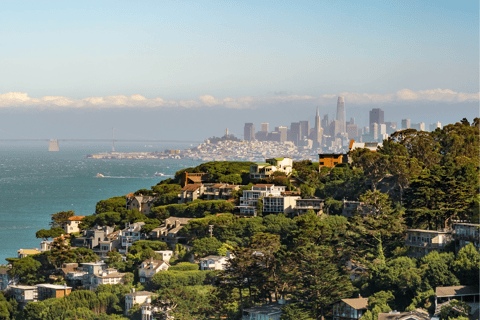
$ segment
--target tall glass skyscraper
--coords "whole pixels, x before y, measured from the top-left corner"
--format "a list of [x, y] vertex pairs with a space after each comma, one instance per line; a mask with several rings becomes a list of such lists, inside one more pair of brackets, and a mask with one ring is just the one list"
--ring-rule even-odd
[[337, 106], [337, 119], [339, 122], [339, 128], [338, 132], [342, 133], [345, 132], [346, 132], [346, 119], [345, 104], [344, 97], [338, 97]]

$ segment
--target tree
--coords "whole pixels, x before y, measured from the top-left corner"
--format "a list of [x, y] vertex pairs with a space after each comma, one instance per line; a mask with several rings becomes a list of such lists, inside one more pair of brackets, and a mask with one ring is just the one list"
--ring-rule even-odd
[[421, 265], [425, 265], [426, 270], [425, 277], [432, 289], [433, 288], [447, 286], [452, 286], [459, 285], [460, 283], [456, 276], [450, 271], [450, 266], [453, 261], [454, 257], [453, 253], [442, 253], [440, 255], [437, 251], [433, 251], [419, 261]]
[[13, 263], [12, 267], [9, 272], [10, 276], [18, 278], [19, 282], [29, 285], [33, 285], [38, 283], [42, 283], [45, 279], [39, 274], [42, 264], [30, 256], [26, 257], [22, 258]]
[[474, 283], [479, 283], [479, 272], [480, 254], [471, 242], [459, 251], [455, 260], [453, 263], [453, 269], [454, 273], [460, 281], [460, 283], [466, 285]]
[[53, 227], [63, 227], [61, 226], [69, 220], [67, 219], [75, 215], [75, 212], [71, 210], [69, 211], [64, 211], [58, 212], [54, 214], [51, 214], [51, 220], [50, 225]]
[[440, 319], [443, 320], [447, 320], [452, 318], [454, 319], [458, 317], [463, 317], [468, 318], [471, 308], [466, 302], [453, 299], [454, 300], [450, 300], [448, 304], [442, 306], [441, 308], [440, 315]]
[[329, 246], [320, 246], [310, 243], [297, 249], [296, 252], [300, 269], [295, 269], [298, 274], [298, 290], [296, 296], [304, 301], [311, 303], [317, 318], [323, 317], [326, 307], [335, 301], [344, 298], [349, 297], [353, 291], [353, 287], [349, 278], [335, 262], [336, 258], [334, 254]]
[[50, 229], [42, 229], [36, 232], [36, 238], [42, 238], [46, 241], [49, 238], [55, 238], [65, 234], [65, 232], [63, 228], [57, 227], [53, 227]]
[[308, 186], [309, 185], [303, 184], [302, 184], [300, 188], [301, 192], [301, 196], [303, 200], [304, 199], [313, 198], [315, 191], [315, 189]]
[[205, 238], [194, 240], [193, 243], [192, 252], [196, 254], [196, 255], [203, 256], [210, 254], [216, 255], [218, 249], [222, 247], [222, 242], [218, 240], [214, 237], [205, 237]]

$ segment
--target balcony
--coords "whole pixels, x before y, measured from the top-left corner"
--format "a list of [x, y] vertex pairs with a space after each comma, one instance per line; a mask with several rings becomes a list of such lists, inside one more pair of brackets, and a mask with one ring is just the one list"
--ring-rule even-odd
[[448, 243], [430, 243], [418, 241], [414, 241], [406, 240], [405, 243], [406, 246], [416, 247], [430, 249], [440, 249], [444, 248], [447, 244]]

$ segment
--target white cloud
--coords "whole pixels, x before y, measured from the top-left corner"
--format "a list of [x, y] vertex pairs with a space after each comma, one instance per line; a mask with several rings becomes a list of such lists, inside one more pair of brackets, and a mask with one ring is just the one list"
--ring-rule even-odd
[[182, 107], [186, 108], [219, 107], [242, 109], [247, 108], [255, 108], [268, 105], [297, 102], [305, 102], [321, 106], [335, 104], [338, 96], [345, 96], [345, 102], [351, 106], [368, 104], [372, 105], [400, 102], [423, 102], [427, 101], [456, 103], [480, 101], [480, 93], [470, 93], [456, 92], [449, 89], [438, 89], [414, 91], [407, 89], [403, 89], [395, 93], [380, 94], [372, 93], [341, 92], [337, 94], [325, 94], [317, 97], [305, 95], [283, 95], [271, 97], [254, 97], [248, 96], [236, 98], [217, 98], [207, 94], [201, 96], [196, 100], [165, 100], [159, 97], [150, 99], [138, 94], [129, 97], [122, 95], [99, 97], [90, 97], [78, 100], [60, 96], [47, 96], [40, 98], [30, 98], [27, 93], [13, 92], [0, 94], [0, 108], [27, 108], [50, 109], [85, 108], [143, 108]]

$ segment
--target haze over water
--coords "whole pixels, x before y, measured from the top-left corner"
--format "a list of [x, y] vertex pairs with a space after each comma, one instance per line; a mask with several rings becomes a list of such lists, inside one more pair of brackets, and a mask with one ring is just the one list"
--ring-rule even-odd
[[[175, 172], [183, 168], [198, 165], [201, 161], [185, 160], [107, 160], [85, 159], [86, 154], [110, 151], [111, 145], [85, 144], [81, 145], [77, 143], [60, 144], [60, 152], [48, 152], [48, 143], [26, 144], [1, 143], [0, 148], [0, 222], [0, 264], [5, 263], [4, 258], [17, 257], [17, 249], [26, 249], [39, 248], [42, 240], [34, 237], [37, 230], [44, 228], [49, 228], [50, 214], [61, 211], [74, 210], [77, 215], [89, 215], [94, 213], [96, 203], [101, 200], [130, 193], [143, 188], [149, 188], [162, 180], [173, 176]], [[133, 144], [129, 143], [116, 145], [116, 151], [123, 152], [144, 151], [161, 151], [165, 149], [185, 149], [191, 145], [183, 143], [173, 144], [155, 144], [151, 149], [142, 144]], [[155, 172], [165, 173], [165, 177], [154, 177]], [[96, 173], [102, 173], [106, 178], [97, 178]]]

